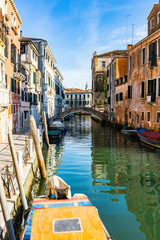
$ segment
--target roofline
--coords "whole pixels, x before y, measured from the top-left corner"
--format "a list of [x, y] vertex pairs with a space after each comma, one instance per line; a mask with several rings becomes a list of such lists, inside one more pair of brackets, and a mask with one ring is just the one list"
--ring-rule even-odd
[[158, 33], [160, 33], [160, 29], [158, 29], [158, 30], [150, 35], [147, 36], [134, 45], [133, 46], [132, 48], [128, 50], [128, 53], [136, 47], [142, 43], [146, 40], [155, 35]]
[[[28, 38], [28, 40], [26, 39], [27, 40], [22, 40], [23, 36], [20, 40], [20, 42], [25, 42], [29, 44], [32, 44], [33, 45], [35, 49], [38, 53], [40, 56], [40, 53], [38, 49], [34, 43], [31, 38]], [[25, 38], [25, 37], [24, 36], [24, 38]], [[26, 36], [26, 38], [27, 38], [27, 37]]]
[[150, 16], [152, 13], [155, 7], [158, 7], [158, 5], [160, 6], [160, 4], [156, 4], [155, 3], [150, 13], [147, 18], [148, 20], [150, 17]]
[[20, 24], [22, 24], [22, 21], [19, 14], [17, 9], [13, 1], [14, 0], [10, 0], [11, 4], [13, 8], [16, 13], [18, 20], [19, 18]]

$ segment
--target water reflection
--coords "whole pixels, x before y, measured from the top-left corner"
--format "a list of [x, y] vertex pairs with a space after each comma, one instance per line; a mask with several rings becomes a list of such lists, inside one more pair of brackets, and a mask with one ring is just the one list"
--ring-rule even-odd
[[107, 229], [116, 240], [126, 239], [143, 240], [145, 239], [156, 240], [160, 239], [160, 232], [159, 228], [160, 216], [160, 166], [159, 151], [142, 145], [137, 139], [133, 139], [123, 136], [120, 132], [110, 128], [102, 126], [98, 123], [92, 122], [90, 116], [83, 116], [77, 116], [66, 123], [67, 134], [63, 141], [59, 143], [51, 145], [49, 151], [46, 156], [47, 173], [49, 177], [55, 173], [64, 179], [71, 187], [72, 193], [79, 192], [86, 194], [94, 205], [98, 208], [99, 213]]
[[[159, 152], [156, 150], [148, 148], [135, 140], [124, 137], [119, 131], [112, 130], [108, 128], [103, 128], [95, 123], [93, 123], [92, 152], [92, 159], [93, 161], [91, 167], [92, 171], [93, 183], [94, 186], [100, 186], [99, 192], [105, 194], [109, 194], [110, 201], [115, 201], [121, 207], [126, 201], [126, 210], [132, 213], [136, 216], [136, 221], [140, 222], [139, 228], [146, 236], [142, 235], [135, 229], [137, 235], [134, 234], [137, 239], [160, 239], [160, 231], [158, 226], [160, 219], [160, 177], [159, 173], [160, 171], [160, 165]], [[113, 229], [113, 235], [117, 239], [121, 239], [120, 235], [115, 233]], [[127, 234], [127, 228], [126, 230], [125, 239], [135, 239]], [[116, 217], [121, 218], [120, 214], [116, 214]], [[119, 223], [123, 229], [123, 223]], [[102, 129], [102, 133], [100, 135], [100, 128]], [[131, 224], [131, 221], [128, 217], [128, 220]], [[135, 225], [133, 221], [132, 229], [134, 225]], [[112, 208], [114, 208], [113, 204]]]

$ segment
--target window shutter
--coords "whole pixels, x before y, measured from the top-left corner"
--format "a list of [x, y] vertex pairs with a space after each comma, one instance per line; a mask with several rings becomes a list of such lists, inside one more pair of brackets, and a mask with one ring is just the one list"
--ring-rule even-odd
[[5, 57], [8, 58], [8, 49], [9, 41], [7, 37], [5, 39]]

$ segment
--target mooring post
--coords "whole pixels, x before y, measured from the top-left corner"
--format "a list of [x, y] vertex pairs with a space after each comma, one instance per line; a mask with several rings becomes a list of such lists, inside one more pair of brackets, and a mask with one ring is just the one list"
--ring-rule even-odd
[[48, 146], [49, 148], [49, 140], [48, 135], [47, 124], [45, 111], [43, 111], [43, 119], [45, 134], [45, 138]]
[[33, 156], [33, 151], [32, 146], [33, 140], [31, 139], [29, 139], [29, 155], [31, 159]]
[[41, 177], [45, 179], [46, 178], [47, 178], [45, 166], [43, 157], [41, 148], [39, 139], [38, 137], [36, 124], [33, 116], [31, 115], [30, 114], [29, 119], [28, 117], [30, 127], [33, 140], [35, 146], [36, 152], [37, 157], [40, 171], [41, 175]]
[[20, 172], [18, 164], [17, 159], [15, 148], [13, 141], [13, 139], [11, 133], [8, 133], [8, 138], [11, 154], [12, 155], [13, 163], [15, 171], [18, 184], [20, 192], [22, 203], [24, 210], [27, 210], [28, 208], [28, 206], [26, 198], [24, 189], [23, 184], [23, 183]]
[[18, 163], [21, 176], [22, 178], [23, 176], [23, 164], [22, 151], [18, 151], [16, 152], [17, 156], [17, 159]]
[[4, 189], [2, 180], [1, 176], [1, 172], [0, 175], [0, 200], [2, 208], [3, 216], [4, 216], [5, 224], [7, 229], [7, 233], [9, 238], [9, 240], [16, 240], [14, 231], [12, 223], [9, 212], [7, 204], [7, 200], [6, 198]]

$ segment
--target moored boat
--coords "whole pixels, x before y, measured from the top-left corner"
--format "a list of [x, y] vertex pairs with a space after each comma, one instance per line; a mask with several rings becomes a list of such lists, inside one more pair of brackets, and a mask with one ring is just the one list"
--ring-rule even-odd
[[147, 130], [146, 128], [142, 128], [140, 126], [137, 130], [138, 137], [139, 137], [141, 141], [154, 147], [160, 148], [160, 133], [156, 132], [152, 130]]
[[137, 137], [137, 130], [133, 129], [122, 129], [121, 132], [122, 133], [129, 136], [136, 137]]
[[66, 199], [57, 199], [49, 198], [45, 196], [38, 197], [34, 199], [32, 206], [26, 226], [25, 232], [23, 236], [23, 240], [30, 240], [61, 239], [65, 240], [66, 239], [73, 240], [79, 239], [92, 240], [90, 239], [98, 240], [111, 239], [111, 238], [108, 232], [105, 228], [99, 217], [97, 209], [93, 206], [86, 195], [82, 194], [74, 194], [73, 198], [70, 195], [70, 187], [62, 179], [58, 178], [51, 180], [54, 186], [59, 186], [59, 190], [55, 187], [57, 193], [62, 187], [64, 192], [66, 192]]
[[57, 139], [61, 139], [62, 132], [59, 130], [49, 130], [48, 133], [49, 139], [54, 139], [52, 140]]
[[59, 130], [65, 132], [66, 132], [66, 129], [64, 124], [62, 120], [63, 119], [58, 118], [56, 119], [55, 119], [53, 123], [49, 125], [49, 130]]

